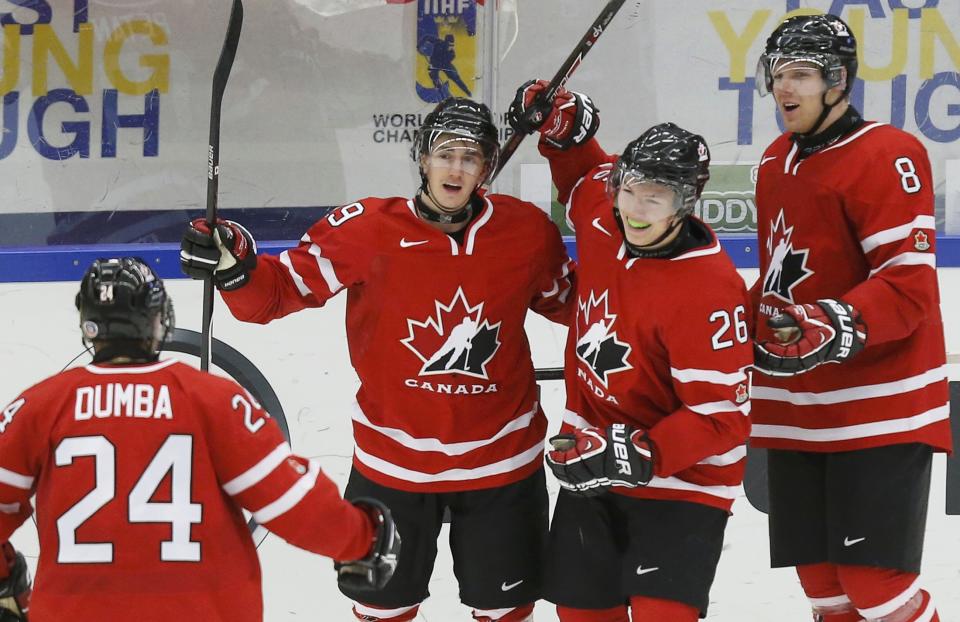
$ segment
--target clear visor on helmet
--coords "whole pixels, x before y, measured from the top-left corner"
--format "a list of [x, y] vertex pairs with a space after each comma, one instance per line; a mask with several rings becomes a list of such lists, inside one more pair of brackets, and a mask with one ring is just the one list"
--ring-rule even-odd
[[617, 208], [633, 214], [644, 214], [650, 223], [670, 217], [683, 210], [685, 197], [692, 188], [676, 181], [634, 170], [627, 170], [613, 173], [608, 179], [606, 192]]
[[458, 169], [471, 176], [478, 176], [484, 171], [485, 161], [482, 149], [477, 141], [471, 138], [466, 138], [454, 135], [446, 134], [435, 141], [426, 157], [427, 165], [432, 168], [439, 168]]
[[805, 53], [793, 53], [771, 52], [761, 55], [756, 70], [755, 86], [760, 96], [764, 96], [772, 92], [775, 76], [787, 71], [804, 68], [814, 68], [818, 70], [825, 81], [828, 89], [841, 84], [841, 66], [837, 57], [829, 54]]

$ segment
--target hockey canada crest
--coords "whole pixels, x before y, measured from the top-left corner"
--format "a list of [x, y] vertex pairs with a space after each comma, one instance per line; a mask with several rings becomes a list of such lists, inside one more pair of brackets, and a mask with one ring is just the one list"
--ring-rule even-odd
[[806, 266], [809, 249], [795, 249], [791, 238], [794, 231], [794, 226], [787, 226], [782, 208], [776, 220], [772, 223], [766, 246], [770, 261], [769, 265], [763, 278], [763, 295], [771, 294], [785, 302], [794, 304], [793, 289], [801, 282], [815, 273]]
[[581, 362], [587, 365], [602, 386], [607, 387], [610, 374], [633, 368], [626, 360], [631, 350], [630, 344], [618, 339], [616, 321], [618, 316], [609, 310], [608, 291], [604, 291], [598, 297], [592, 290], [588, 299], [578, 298], [577, 334], [576, 353]]
[[408, 336], [400, 340], [422, 363], [419, 376], [457, 373], [488, 380], [486, 366], [500, 347], [499, 334], [501, 321], [491, 324], [483, 315], [484, 301], [471, 306], [462, 288], [458, 289], [448, 304], [436, 300], [433, 314], [423, 320], [407, 319]]
[[915, 250], [922, 252], [929, 250], [930, 246], [929, 240], [929, 236], [922, 231], [917, 231], [914, 237], [914, 244]]

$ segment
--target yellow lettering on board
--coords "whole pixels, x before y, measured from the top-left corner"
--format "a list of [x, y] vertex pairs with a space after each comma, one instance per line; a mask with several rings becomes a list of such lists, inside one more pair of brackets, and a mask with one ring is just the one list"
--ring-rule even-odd
[[746, 76], [747, 54], [751, 46], [758, 36], [771, 13], [771, 10], [759, 10], [753, 12], [742, 33], [738, 35], [731, 24], [725, 11], [708, 11], [708, 16], [714, 28], [728, 51], [730, 63], [730, 82], [744, 82]]
[[77, 59], [75, 63], [54, 30], [48, 23], [35, 25], [33, 39], [33, 96], [43, 96], [49, 92], [47, 56], [52, 57], [63, 73], [70, 88], [79, 95], [88, 95], [92, 93], [93, 79], [93, 51], [94, 33], [93, 26], [89, 23], [80, 25], [77, 34]]
[[937, 38], [942, 44], [949, 56], [955, 69], [960, 69], [960, 45], [947, 25], [938, 9], [922, 9], [921, 14], [920, 78], [924, 80], [932, 78], [934, 74], [934, 42]]
[[151, 70], [149, 77], [139, 81], [128, 78], [124, 73], [120, 65], [120, 56], [126, 41], [133, 36], [147, 36], [155, 46], [165, 46], [168, 42], [167, 34], [162, 27], [153, 22], [142, 20], [132, 20], [120, 24], [111, 34], [106, 43], [103, 54], [104, 70], [110, 81], [121, 93], [132, 95], [142, 95], [155, 89], [162, 93], [169, 91], [170, 61], [168, 54], [142, 54], [139, 59], [140, 66]]
[[3, 60], [2, 66], [3, 70], [2, 76], [0, 76], [0, 97], [13, 90], [18, 84], [20, 72], [20, 26], [16, 24], [3, 25], [3, 44], [2, 48]]

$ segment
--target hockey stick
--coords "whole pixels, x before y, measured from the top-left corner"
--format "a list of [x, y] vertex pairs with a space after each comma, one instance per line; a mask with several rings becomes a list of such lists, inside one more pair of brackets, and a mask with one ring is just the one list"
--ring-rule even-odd
[[[219, 173], [220, 123], [222, 101], [234, 60], [242, 27], [243, 15], [242, 0], [233, 0], [226, 34], [213, 77], [208, 148], [207, 177], [206, 221], [212, 232], [216, 223]], [[214, 284], [212, 276], [204, 280], [201, 353], [201, 370], [209, 371], [212, 333], [211, 327], [214, 297]]]
[[[578, 67], [586, 55], [591, 49], [625, 2], [625, 0], [610, 0], [550, 81], [547, 87], [540, 95], [538, 99], [528, 110], [533, 125], [537, 124], [543, 120], [543, 113], [537, 104], [541, 102], [552, 102], [558, 90], [563, 86]], [[497, 168], [487, 183], [489, 186], [499, 174], [527, 135], [523, 133], [514, 133], [501, 150]]]

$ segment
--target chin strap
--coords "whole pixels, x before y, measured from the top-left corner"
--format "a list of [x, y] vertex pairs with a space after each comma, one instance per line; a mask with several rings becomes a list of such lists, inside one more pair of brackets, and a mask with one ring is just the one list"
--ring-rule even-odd
[[467, 221], [471, 219], [473, 215], [475, 201], [479, 200], [479, 196], [475, 192], [471, 195], [466, 204], [457, 211], [452, 213], [440, 212], [431, 209], [422, 201], [421, 194], [426, 194], [436, 204], [441, 204], [430, 193], [429, 188], [422, 186], [421, 191], [415, 198], [414, 203], [420, 217], [431, 222], [443, 224], [459, 224]]
[[679, 218], [675, 218], [674, 222], [655, 240], [649, 244], [644, 246], [638, 246], [630, 243], [627, 238], [619, 209], [614, 207], [615, 219], [620, 229], [628, 254], [636, 258], [661, 258], [672, 254], [677, 246], [682, 242], [680, 234], [670, 243], [662, 247], [654, 248], [670, 236], [687, 221], [686, 217]]

